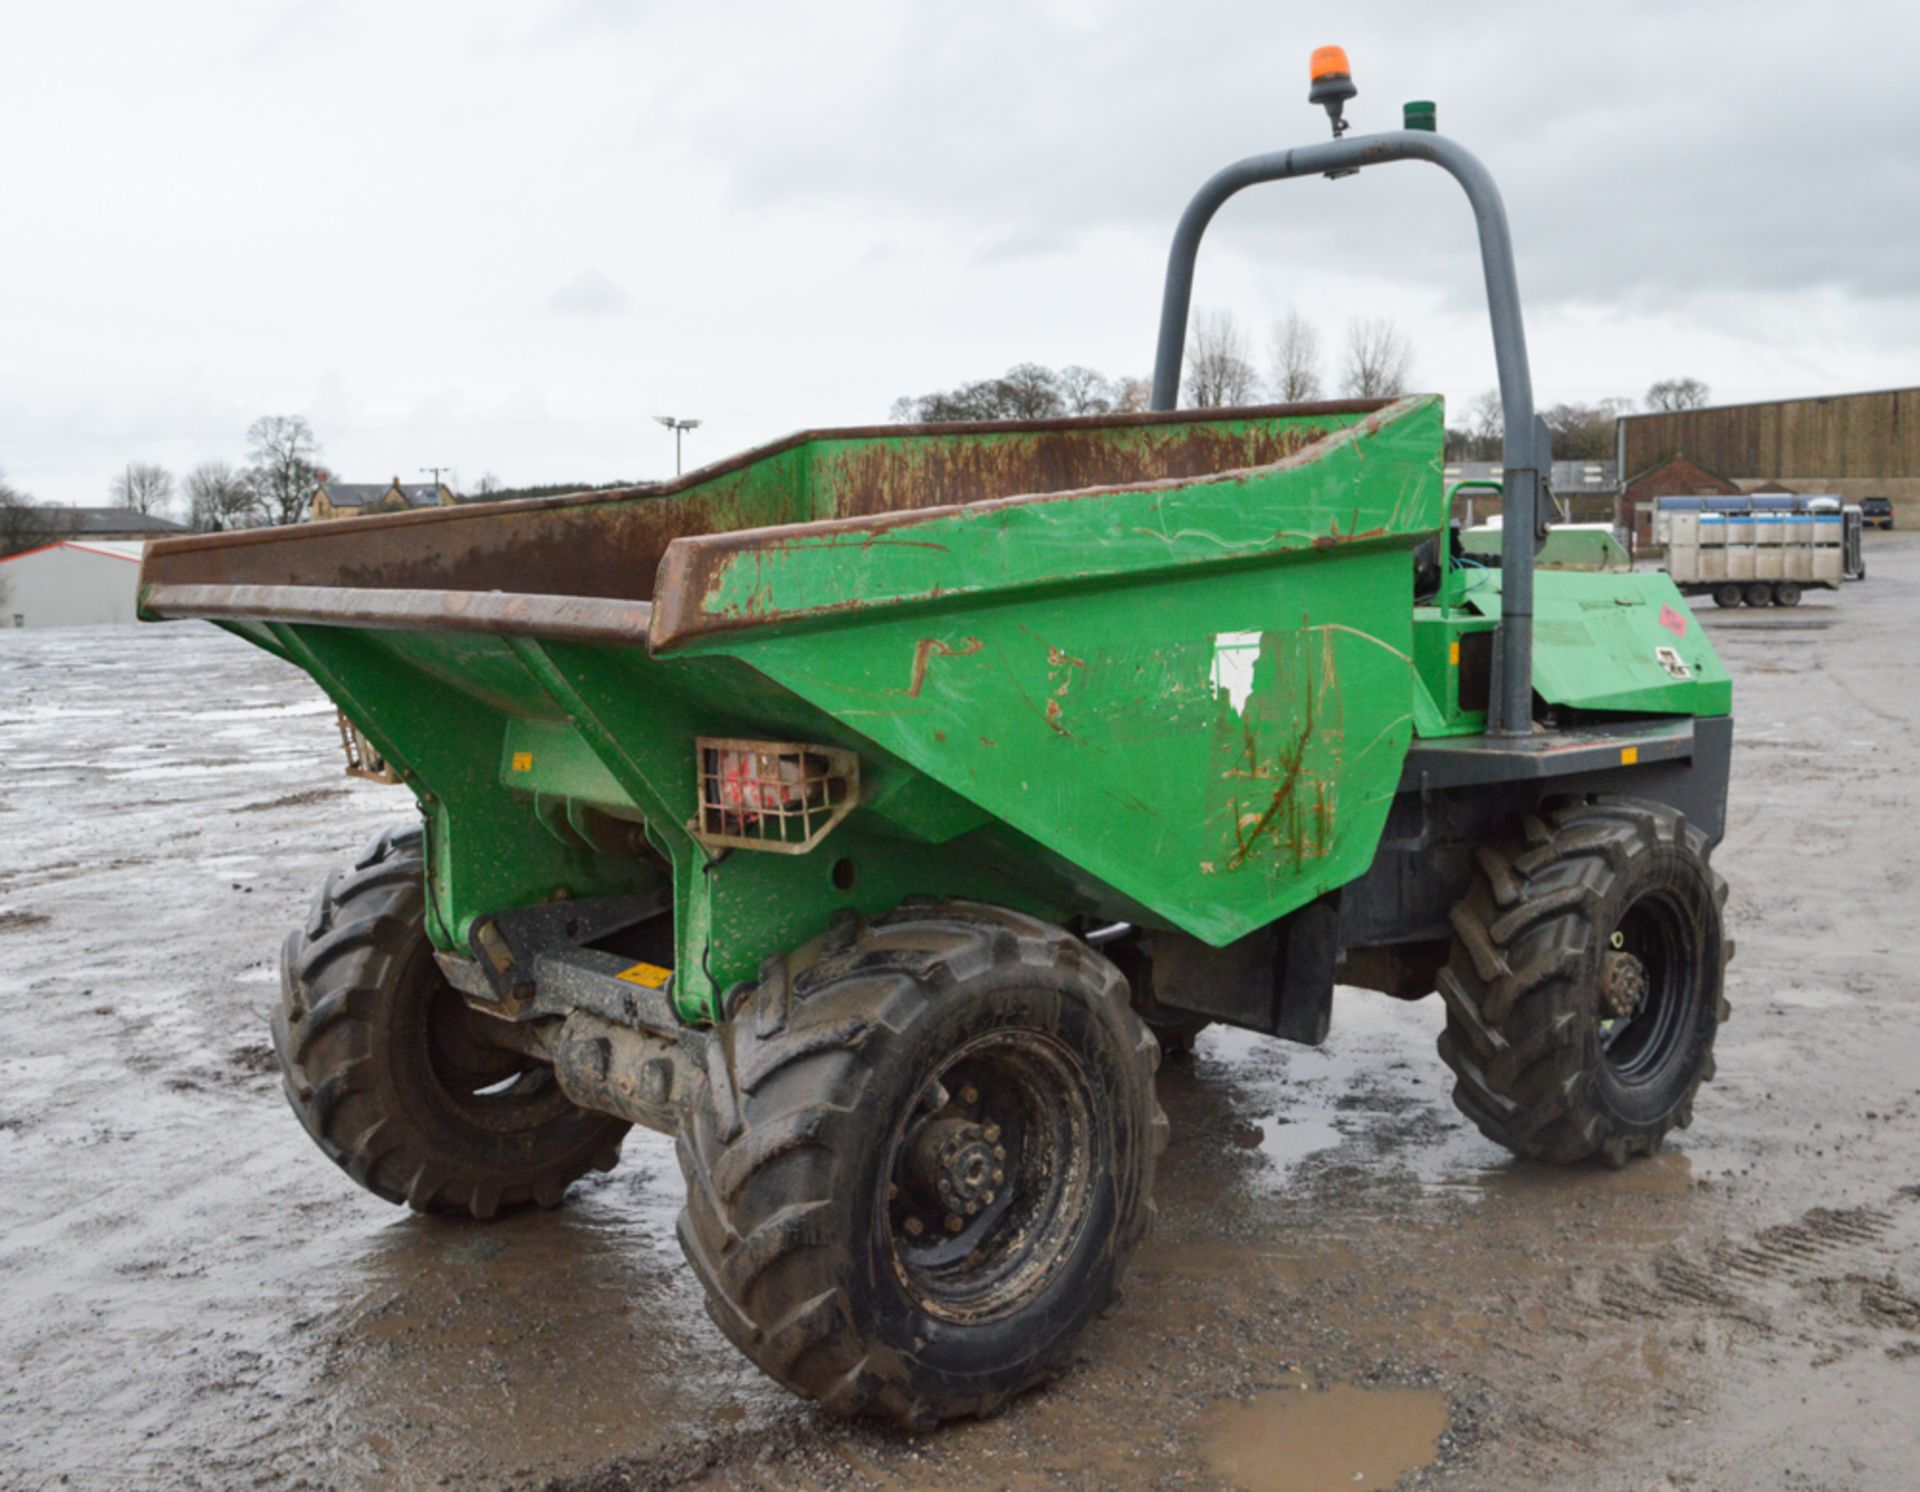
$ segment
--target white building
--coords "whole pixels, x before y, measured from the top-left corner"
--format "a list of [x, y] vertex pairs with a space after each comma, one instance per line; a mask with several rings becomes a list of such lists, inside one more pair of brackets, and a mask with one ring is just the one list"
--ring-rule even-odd
[[137, 584], [144, 542], [65, 540], [0, 560], [0, 627], [79, 626], [134, 622], [137, 618]]

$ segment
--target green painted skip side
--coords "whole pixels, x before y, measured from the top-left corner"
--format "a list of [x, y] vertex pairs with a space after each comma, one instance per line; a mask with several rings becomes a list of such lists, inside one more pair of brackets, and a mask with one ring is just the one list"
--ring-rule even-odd
[[[1441, 403], [1436, 397], [1408, 398], [1372, 413], [1269, 417], [1225, 424], [1221, 439], [1236, 440], [1252, 429], [1279, 438], [1283, 455], [1269, 463], [1147, 483], [1009, 497], [917, 511], [889, 511], [806, 528], [709, 535], [677, 542], [662, 568], [652, 637], [662, 650], [680, 652], [690, 639], [733, 627], [839, 617], [902, 602], [954, 603], [988, 595], [1223, 565], [1267, 563], [1289, 552], [1338, 550], [1357, 541], [1401, 542], [1437, 528]], [[822, 476], [835, 466], [823, 451], [814, 474], [837, 514], [860, 511], [852, 481]], [[906, 462], [927, 436], [859, 442], [879, 470], [893, 457]], [[1179, 426], [1102, 432], [1133, 441], [1180, 439]], [[991, 440], [1007, 443], [1034, 437], [1002, 436], [967, 442], [981, 462], [991, 459]]]
[[1410, 549], [1442, 525], [1440, 404], [1418, 399], [1342, 432], [1294, 461], [1220, 478], [976, 508], [874, 526], [875, 542], [770, 542], [719, 572], [709, 605], [748, 624], [697, 638], [661, 663], [719, 653], [736, 658], [1164, 921], [1217, 945], [1236, 939], [1362, 873], [1370, 863], [1411, 737], [1414, 703]]
[[[1544, 570], [1535, 573], [1534, 691], [1550, 705], [1623, 713], [1725, 715], [1732, 710], [1731, 680], [1705, 632], [1670, 578], [1659, 573], [1610, 574]], [[1466, 573], [1463, 604], [1480, 616], [1497, 619], [1500, 614], [1500, 572], [1496, 569]]]
[[[1625, 572], [1633, 568], [1630, 554], [1606, 524], [1555, 525], [1550, 526], [1546, 538], [1536, 552], [1535, 569]], [[1489, 525], [1464, 530], [1461, 536], [1462, 550], [1488, 564], [1498, 567], [1502, 546], [1502, 528]]]

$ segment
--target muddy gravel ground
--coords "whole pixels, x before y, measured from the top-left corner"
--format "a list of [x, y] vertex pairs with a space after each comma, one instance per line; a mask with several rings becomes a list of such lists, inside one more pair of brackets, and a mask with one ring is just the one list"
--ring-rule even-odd
[[1137, 1259], [1123, 1307], [1092, 1334], [1072, 1375], [994, 1420], [919, 1438], [835, 1424], [766, 1383], [711, 1328], [672, 1237], [680, 1184], [668, 1141], [636, 1131], [618, 1170], [578, 1189], [563, 1210], [472, 1226], [411, 1217], [359, 1192], [315, 1151], [282, 1103], [265, 1034], [277, 945], [329, 869], [408, 807], [403, 791], [344, 779], [331, 712], [296, 672], [201, 625], [0, 635], [0, 1487], [85, 1487], [937, 1487], [1908, 1488], [1920, 1483], [1920, 790], [1919, 535], [1870, 535], [1871, 581], [1789, 611], [1701, 612], [1736, 677], [1739, 740], [1723, 869], [1738, 946], [1716, 1079], [1678, 1145], [1619, 1172], [1513, 1163], [1455, 1114], [1434, 1048], [1439, 1009], [1343, 991], [1328, 1044], [1312, 1051], [1215, 1030], [1160, 1080], [1174, 1130], [1160, 1185], [1160, 1228]]

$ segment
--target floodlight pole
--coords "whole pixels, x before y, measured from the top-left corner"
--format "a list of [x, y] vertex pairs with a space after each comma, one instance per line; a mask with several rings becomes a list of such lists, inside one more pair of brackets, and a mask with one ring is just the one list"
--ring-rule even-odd
[[684, 432], [697, 428], [701, 422], [698, 418], [682, 418], [671, 416], [655, 415], [654, 420], [663, 426], [673, 431], [675, 443], [676, 478], [682, 474], [682, 437]]

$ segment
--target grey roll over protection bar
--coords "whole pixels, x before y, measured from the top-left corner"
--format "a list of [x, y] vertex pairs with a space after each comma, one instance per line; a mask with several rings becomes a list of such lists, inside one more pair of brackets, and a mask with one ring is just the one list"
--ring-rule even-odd
[[1167, 265], [1151, 399], [1155, 412], [1177, 408], [1195, 264], [1200, 243], [1214, 215], [1225, 202], [1248, 186], [1306, 176], [1345, 174], [1392, 161], [1425, 160], [1443, 168], [1462, 186], [1473, 208], [1478, 230], [1504, 421], [1503, 468], [1502, 610], [1490, 699], [1489, 730], [1500, 735], [1523, 735], [1531, 730], [1531, 671], [1534, 555], [1541, 536], [1543, 473], [1550, 470], [1550, 436], [1536, 414], [1509, 228], [1500, 193], [1489, 172], [1470, 151], [1430, 131], [1403, 130], [1348, 138], [1248, 157], [1219, 171], [1192, 197], [1175, 231]]

